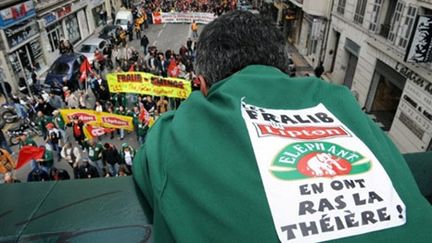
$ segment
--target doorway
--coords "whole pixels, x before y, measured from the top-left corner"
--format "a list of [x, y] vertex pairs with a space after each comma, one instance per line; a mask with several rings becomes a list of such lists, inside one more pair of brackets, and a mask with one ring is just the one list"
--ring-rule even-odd
[[348, 64], [346, 70], [344, 81], [344, 85], [351, 89], [355, 73], [358, 60], [358, 57], [348, 52]]

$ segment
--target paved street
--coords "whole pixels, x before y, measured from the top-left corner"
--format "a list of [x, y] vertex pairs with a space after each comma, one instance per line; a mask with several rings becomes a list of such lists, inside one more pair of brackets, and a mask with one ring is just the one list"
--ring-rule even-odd
[[[177, 53], [182, 44], [185, 44], [188, 38], [191, 34], [189, 24], [173, 24], [171, 25], [150, 25], [148, 29], [144, 31], [150, 41], [150, 45], [155, 45], [159, 50], [164, 51], [168, 49], [172, 49]], [[118, 149], [120, 149], [122, 143], [126, 142], [135, 148], [139, 148], [135, 133], [129, 133], [131, 134], [126, 133], [124, 140], [120, 140], [118, 134], [114, 139], [110, 139], [109, 136], [101, 136], [101, 143], [109, 142], [115, 144]], [[23, 182], [27, 181], [27, 176], [31, 169], [30, 162], [28, 164], [15, 172], [16, 177]], [[58, 168], [66, 169], [71, 177], [73, 177], [73, 173], [71, 167], [63, 160], [55, 159], [54, 166]], [[131, 43], [128, 44], [139, 50], [142, 54], [142, 49], [140, 45], [140, 40], [134, 39]], [[43, 145], [44, 143], [43, 139], [39, 137], [34, 138], [38, 145]], [[18, 146], [12, 146], [12, 150], [16, 153], [14, 157], [17, 158]], [[71, 134], [72, 133], [71, 128], [68, 128], [68, 134], [71, 140], [75, 142]], [[86, 158], [87, 154], [82, 151], [82, 158]], [[11, 126], [7, 125], [4, 131]], [[98, 33], [91, 35], [97, 37]], [[200, 31], [203, 26], [199, 26]]]

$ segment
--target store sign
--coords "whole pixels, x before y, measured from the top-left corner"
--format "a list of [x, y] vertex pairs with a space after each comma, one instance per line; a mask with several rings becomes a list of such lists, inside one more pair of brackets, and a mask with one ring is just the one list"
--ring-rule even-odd
[[31, 42], [30, 43], [31, 52], [32, 52], [34, 58], [38, 58], [39, 57], [43, 54], [42, 52], [42, 48], [40, 43], [38, 39], [35, 40]]
[[0, 10], [0, 28], [3, 29], [13, 25], [23, 20], [31, 17], [36, 15], [36, 13], [33, 2], [34, 1], [30, 0], [25, 2]]
[[423, 152], [432, 139], [432, 83], [429, 81], [421, 77], [416, 73], [398, 62], [395, 69], [407, 79], [398, 108], [398, 111], [395, 117], [395, 121], [392, 126], [402, 125], [408, 129], [413, 136], [404, 135], [405, 139], [413, 144], [418, 145], [418, 150]]
[[68, 5], [67, 5], [61, 8], [56, 11], [58, 18], [61, 18], [72, 12], [72, 8], [70, 4]]
[[44, 26], [46, 26], [54, 22], [58, 19], [57, 16], [56, 12], [53, 12], [49, 13], [42, 17], [44, 21]]
[[15, 25], [9, 28], [4, 30], [6, 37], [7, 41], [9, 45], [9, 48], [13, 48], [19, 45], [27, 40], [31, 37], [35, 35], [39, 32], [38, 26], [36, 21], [28, 20], [28, 21], [20, 23], [19, 25]]
[[432, 16], [419, 15], [417, 18], [414, 31], [413, 31], [405, 57], [405, 62], [418, 63], [428, 63], [432, 62]]

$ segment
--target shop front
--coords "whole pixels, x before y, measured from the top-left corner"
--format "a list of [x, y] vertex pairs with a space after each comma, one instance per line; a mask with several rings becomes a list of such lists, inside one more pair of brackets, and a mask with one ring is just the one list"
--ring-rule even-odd
[[94, 22], [95, 28], [106, 25], [108, 19], [106, 18], [108, 17], [106, 5], [104, 0], [91, 0], [90, 3], [89, 7], [91, 8], [92, 17]]
[[7, 8], [0, 10], [1, 43], [3, 43], [6, 62], [2, 63], [3, 74], [12, 87], [17, 88], [19, 78], [29, 79], [33, 70], [39, 71], [43, 65], [45, 66], [41, 44], [39, 38], [39, 28], [35, 18], [35, 9], [32, 1], [26, 1]]

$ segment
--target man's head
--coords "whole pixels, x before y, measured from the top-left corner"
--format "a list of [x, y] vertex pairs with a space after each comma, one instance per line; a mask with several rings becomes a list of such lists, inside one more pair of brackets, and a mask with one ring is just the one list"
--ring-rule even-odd
[[212, 22], [205, 26], [200, 35], [197, 46], [196, 67], [197, 73], [204, 79], [205, 83], [208, 87], [219, 81], [224, 79], [238, 71], [249, 65], [256, 64], [271, 66], [275, 67], [285, 72], [288, 66], [288, 55], [282, 33], [281, 33], [268, 21], [247, 11], [234, 11], [219, 17]]

